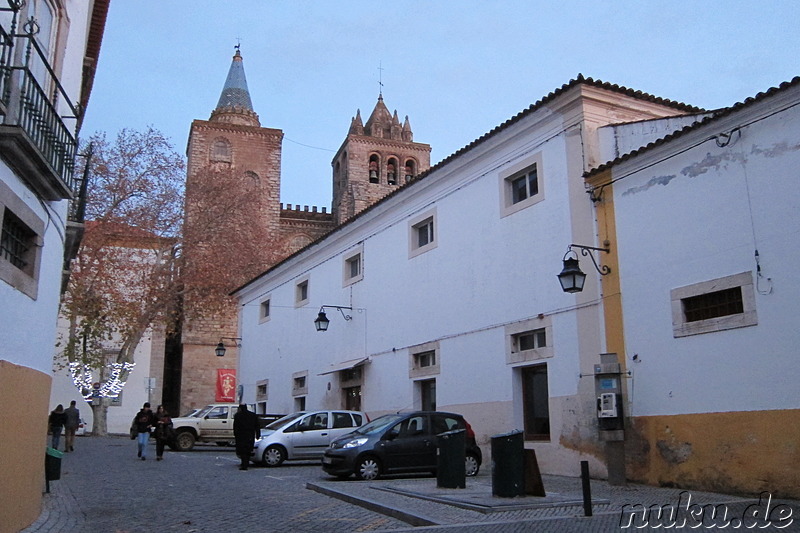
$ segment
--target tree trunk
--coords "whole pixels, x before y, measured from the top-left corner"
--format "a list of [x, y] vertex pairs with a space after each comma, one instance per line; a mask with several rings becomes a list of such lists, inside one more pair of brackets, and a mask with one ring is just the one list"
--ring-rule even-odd
[[110, 398], [94, 398], [91, 403], [91, 406], [94, 418], [91, 435], [94, 436], [108, 436], [107, 427], [107, 412], [110, 402]]

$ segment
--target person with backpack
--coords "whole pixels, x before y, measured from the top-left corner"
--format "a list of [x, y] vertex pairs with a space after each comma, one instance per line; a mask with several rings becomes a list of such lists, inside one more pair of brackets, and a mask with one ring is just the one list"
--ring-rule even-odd
[[142, 461], [146, 460], [147, 450], [147, 446], [151, 431], [156, 426], [156, 419], [155, 415], [151, 409], [149, 402], [145, 402], [141, 410], [135, 416], [132, 424], [135, 428], [137, 435], [138, 456]]

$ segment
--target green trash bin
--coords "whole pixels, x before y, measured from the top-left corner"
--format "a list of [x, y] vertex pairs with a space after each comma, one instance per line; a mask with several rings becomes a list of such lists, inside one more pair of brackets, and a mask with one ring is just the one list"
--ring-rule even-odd
[[437, 435], [437, 488], [466, 488], [465, 480], [466, 476], [465, 463], [465, 449], [466, 441], [464, 428], [441, 433]]
[[50, 493], [50, 481], [60, 479], [61, 471], [61, 461], [64, 453], [51, 447], [47, 447], [45, 459], [45, 470], [46, 492]]
[[525, 495], [524, 448], [523, 432], [517, 431], [491, 437], [492, 483], [492, 495], [500, 497], [516, 497]]

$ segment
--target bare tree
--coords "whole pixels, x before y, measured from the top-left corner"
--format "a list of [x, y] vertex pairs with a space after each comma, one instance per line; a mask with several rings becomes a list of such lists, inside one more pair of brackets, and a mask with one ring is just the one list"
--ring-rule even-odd
[[[69, 331], [64, 340], [61, 362], [69, 367], [74, 382], [85, 398], [100, 396], [92, 406], [94, 417], [93, 434], [103, 435], [107, 433], [106, 415], [110, 399], [118, 395], [133, 368], [135, 350], [149, 330], [169, 333], [189, 315], [194, 319], [231, 315], [232, 303], [227, 293], [261, 271], [272, 257], [266, 257], [259, 217], [262, 208], [260, 195], [246, 193], [260, 185], [232, 167], [207, 167], [191, 180], [186, 192], [193, 201], [184, 209], [184, 160], [161, 133], [151, 128], [143, 132], [122, 130], [111, 143], [102, 132], [92, 137], [94, 155], [90, 164], [86, 231], [77, 256], [73, 262], [70, 282], [62, 303], [61, 314], [69, 323]], [[99, 391], [91, 390], [91, 383], [100, 383]]]

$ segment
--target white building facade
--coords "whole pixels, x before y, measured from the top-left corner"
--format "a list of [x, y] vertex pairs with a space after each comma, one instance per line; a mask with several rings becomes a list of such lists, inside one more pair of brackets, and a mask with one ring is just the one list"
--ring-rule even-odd
[[796, 185], [800, 162], [800, 77], [781, 85], [600, 168], [587, 176], [598, 201], [601, 239], [608, 238], [619, 267], [622, 321], [616, 322], [630, 377], [628, 385], [629, 426], [626, 451], [629, 478], [650, 483], [754, 494], [765, 490], [776, 496], [800, 497], [800, 475], [794, 467], [800, 457], [800, 368], [797, 363], [800, 280], [795, 273], [800, 262], [800, 191]]
[[[561, 258], [570, 243], [593, 244], [596, 239], [593, 207], [581, 175], [600, 162], [598, 126], [693, 113], [698, 109], [580, 77], [515, 116], [328, 234], [235, 291], [240, 305], [241, 347], [238, 374], [244, 401], [256, 403], [262, 412], [289, 412], [305, 408], [360, 408], [373, 417], [389, 412], [423, 408], [461, 413], [468, 419], [487, 455], [491, 436], [517, 430], [523, 431], [527, 447], [535, 449], [543, 472], [576, 475], [582, 459], [589, 460], [594, 476], [606, 476], [605, 452], [598, 436], [593, 368], [605, 350], [599, 276], [590, 276], [582, 293], [564, 294], [557, 281]], [[321, 310], [330, 321], [328, 332], [316, 332], [314, 322]]]
[[57, 316], [64, 266], [80, 238], [82, 227], [74, 209], [80, 204], [80, 177], [75, 171], [76, 139], [82, 107], [87, 104], [109, 1], [30, 0], [26, 2], [5, 2], [0, 15], [0, 96], [0, 219], [3, 225], [0, 246], [0, 342], [0, 400], [8, 415], [0, 431], [0, 532], [20, 530], [38, 518], [44, 484], [44, 461], [50, 391]]

